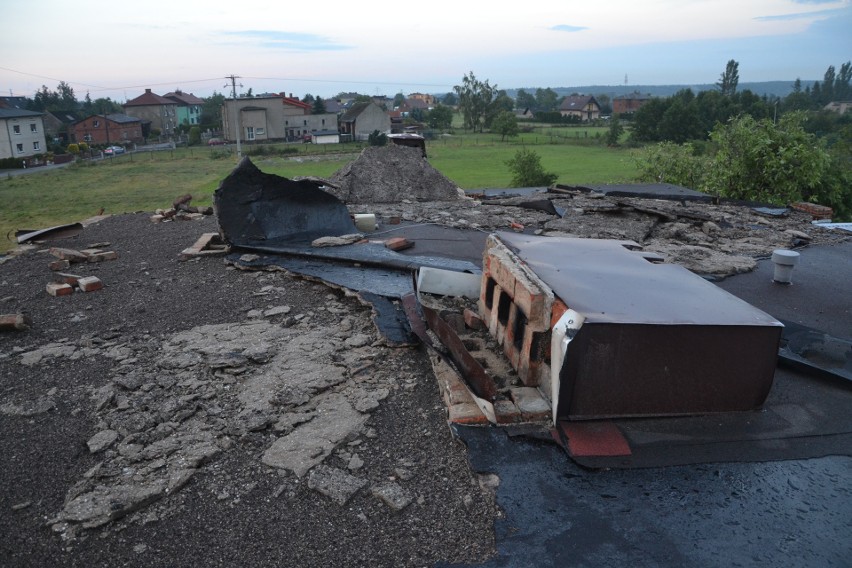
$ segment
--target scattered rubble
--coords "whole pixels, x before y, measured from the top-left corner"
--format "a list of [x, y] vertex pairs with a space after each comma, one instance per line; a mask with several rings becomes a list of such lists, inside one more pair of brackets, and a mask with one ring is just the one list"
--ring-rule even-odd
[[190, 204], [193, 198], [191, 194], [185, 194], [175, 199], [171, 208], [167, 209], [157, 209], [150, 219], [152, 222], [157, 223], [174, 220], [197, 220], [214, 214], [214, 208], [210, 206], [206, 207], [198, 207]]

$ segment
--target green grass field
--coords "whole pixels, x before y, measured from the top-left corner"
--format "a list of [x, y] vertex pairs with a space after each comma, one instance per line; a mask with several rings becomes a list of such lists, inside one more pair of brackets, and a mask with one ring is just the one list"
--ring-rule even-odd
[[[79, 221], [94, 215], [101, 209], [113, 214], [169, 208], [176, 197], [188, 193], [193, 195], [193, 205], [210, 205], [215, 188], [237, 162], [233, 155], [210, 159], [221, 150], [195, 148], [149, 153], [128, 154], [97, 162], [78, 164], [57, 170], [0, 178], [0, 252], [15, 247], [14, 231], [20, 229], [37, 229]], [[556, 143], [549, 143], [550, 136], [543, 132], [528, 133], [506, 142], [491, 134], [459, 134], [426, 143], [430, 163], [464, 189], [509, 187], [512, 176], [505, 164], [524, 145], [539, 154], [544, 168], [559, 175], [558, 182], [564, 184], [617, 182], [636, 178], [636, 169], [627, 150], [607, 148], [584, 138], [571, 140], [571, 133], [579, 129], [569, 128], [554, 129], [568, 132]], [[343, 147], [348, 152], [334, 153], [342, 147], [304, 145], [295, 156], [256, 156], [251, 159], [262, 171], [287, 177], [306, 176], [328, 177], [357, 156], [360, 146]]]

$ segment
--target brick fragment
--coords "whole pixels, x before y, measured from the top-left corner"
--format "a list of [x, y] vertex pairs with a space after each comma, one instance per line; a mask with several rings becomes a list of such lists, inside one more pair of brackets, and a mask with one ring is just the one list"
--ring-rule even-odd
[[23, 331], [29, 329], [31, 322], [29, 318], [23, 314], [5, 314], [0, 316], [0, 330], [8, 330]]
[[512, 400], [498, 400], [494, 402], [494, 408], [497, 424], [504, 424], [522, 422], [522, 416], [518, 408]]
[[464, 317], [465, 325], [469, 328], [473, 330], [481, 330], [485, 329], [485, 324], [482, 318], [475, 312], [469, 308], [465, 308], [464, 313]]
[[115, 260], [119, 257], [115, 251], [101, 251], [96, 253], [88, 255], [88, 262], [98, 262], [111, 260]]
[[488, 419], [474, 402], [451, 405], [448, 409], [448, 419], [451, 423], [462, 424], [488, 424]]
[[90, 276], [81, 278], [76, 282], [81, 291], [86, 292], [90, 292], [99, 290], [104, 287], [103, 283], [100, 279], [95, 276]]
[[52, 296], [62, 296], [69, 295], [73, 293], [73, 288], [70, 284], [54, 283], [49, 283], [46, 288], [48, 294]]
[[538, 389], [531, 387], [518, 387], [510, 389], [511, 396], [526, 421], [537, 421], [546, 420], [550, 418], [552, 411], [550, 405], [541, 394]]
[[70, 262], [67, 260], [55, 260], [48, 264], [49, 269], [53, 271], [59, 271], [67, 269], [70, 267]]
[[414, 247], [414, 242], [407, 239], [403, 237], [395, 237], [385, 241], [385, 246], [391, 250], [398, 251], [408, 249]]
[[160, 214], [155, 214], [150, 217], [151, 222], [154, 223], [160, 223], [165, 219], [164, 215]]
[[87, 260], [87, 256], [81, 252], [76, 250], [56, 247], [53, 247], [48, 250], [50, 254], [61, 260], [66, 260], [72, 263], [84, 262]]
[[82, 277], [74, 274], [58, 272], [58, 273], [54, 275], [54, 281], [58, 283], [71, 285], [72, 286], [76, 286], [78, 282]]

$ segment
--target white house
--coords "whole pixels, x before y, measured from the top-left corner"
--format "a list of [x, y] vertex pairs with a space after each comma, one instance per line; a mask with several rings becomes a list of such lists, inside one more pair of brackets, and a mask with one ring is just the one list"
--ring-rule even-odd
[[45, 144], [45, 134], [42, 113], [28, 110], [5, 108], [0, 108], [0, 159], [13, 158], [27, 158], [47, 151]]

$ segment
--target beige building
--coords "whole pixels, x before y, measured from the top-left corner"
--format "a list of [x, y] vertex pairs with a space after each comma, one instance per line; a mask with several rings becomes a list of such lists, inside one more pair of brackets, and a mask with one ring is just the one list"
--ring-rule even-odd
[[237, 125], [239, 121], [240, 140], [249, 142], [258, 141], [295, 141], [310, 138], [312, 133], [337, 129], [337, 115], [332, 113], [316, 115], [310, 113], [310, 106], [295, 99], [278, 95], [232, 99], [228, 99], [223, 103], [222, 112], [224, 139], [231, 141], [237, 140]]
[[340, 132], [344, 141], [360, 141], [367, 140], [370, 134], [375, 131], [386, 134], [391, 134], [391, 118], [380, 106], [372, 102], [363, 102], [355, 104], [340, 117]]

